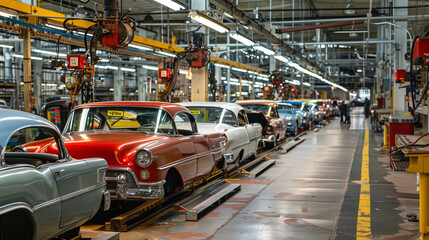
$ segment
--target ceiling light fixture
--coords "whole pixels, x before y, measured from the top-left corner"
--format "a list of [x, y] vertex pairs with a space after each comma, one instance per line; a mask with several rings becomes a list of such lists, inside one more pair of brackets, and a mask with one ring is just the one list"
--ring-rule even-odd
[[135, 48], [141, 50], [148, 51], [150, 51], [153, 50], [147, 47], [142, 46], [134, 44], [129, 44], [128, 47]]
[[175, 11], [182, 10], [180, 9], [185, 9], [185, 7], [181, 4], [175, 1], [169, 0], [153, 0]]
[[274, 55], [275, 53], [274, 51], [268, 48], [263, 46], [262, 44], [258, 43], [256, 44], [252, 47], [259, 51], [263, 52], [267, 55]]
[[50, 24], [46, 24], [45, 27], [47, 27], [63, 31], [67, 31], [66, 30], [65, 28]]
[[245, 73], [248, 71], [240, 68], [236, 68], [234, 67], [230, 69], [241, 72], [245, 72]]
[[280, 55], [275, 55], [274, 58], [276, 58], [276, 59], [285, 63], [288, 63], [290, 61], [288, 59]]
[[351, 8], [355, 7], [354, 6], [353, 2], [351, 1], [353, 0], [350, 0], [346, 7], [346, 10], [345, 8], [344, 13], [348, 15], [352, 15], [356, 13], [356, 10]]
[[17, 12], [6, 8], [0, 7], [0, 16], [7, 18], [14, 17], [17, 15]]
[[67, 55], [68, 54], [61, 53], [51, 52], [53, 51], [48, 51], [37, 49], [33, 49], [30, 51], [34, 52], [47, 55], [57, 56], [66, 57]]
[[176, 57], [176, 54], [169, 53], [161, 51], [157, 52], [157, 53], [170, 57]]
[[151, 70], [158, 71], [158, 67], [154, 66], [146, 65], [141, 66], [146, 69]]
[[230, 31], [230, 28], [214, 19], [198, 11], [192, 10], [194, 11], [190, 11], [188, 17], [192, 18], [191, 19], [196, 21], [204, 25], [217, 31], [221, 33], [225, 33]]
[[[12, 57], [19, 58], [23, 59], [25, 57], [23, 55], [17, 54], [12, 54]], [[43, 58], [39, 57], [33, 57], [32, 55], [31, 59], [34, 60], [43, 60]]]
[[230, 31], [230, 37], [231, 37], [244, 44], [247, 46], [251, 46], [255, 45], [255, 42], [252, 40], [246, 37], [238, 32], [234, 30]]
[[230, 66], [217, 63], [215, 63], [215, 66], [223, 68], [230, 68]]
[[0, 44], [1, 49], [2, 48], [6, 48], [11, 49], [14, 47], [9, 45]]

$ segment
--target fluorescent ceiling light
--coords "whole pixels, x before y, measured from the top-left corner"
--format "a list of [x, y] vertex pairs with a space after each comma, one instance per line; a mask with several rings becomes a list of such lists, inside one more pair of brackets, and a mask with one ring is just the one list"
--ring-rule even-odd
[[157, 52], [157, 53], [170, 57], [176, 57], [176, 54], [169, 53], [161, 51]]
[[233, 68], [230, 69], [241, 72], [245, 72], [246, 74], [247, 70], [242, 69], [233, 67]]
[[116, 70], [120, 69], [119, 68], [115, 66], [106, 66], [107, 69]]
[[184, 9], [186, 8], [182, 5], [174, 1], [170, 0], [153, 0], [175, 11], [182, 10], [180, 9]]
[[148, 51], [150, 51], [153, 50], [147, 47], [142, 46], [134, 44], [129, 44], [128, 47], [130, 47], [138, 49]]
[[9, 45], [0, 44], [0, 47], [5, 48], [11, 49], [14, 47]]
[[17, 15], [17, 12], [6, 8], [1, 7], [0, 10], [0, 16], [7, 18], [14, 17]]
[[363, 30], [343, 30], [341, 31], [333, 31], [333, 33], [340, 34], [344, 33], [343, 34], [359, 33], [366, 33], [369, 31]]
[[158, 71], [158, 67], [154, 66], [146, 65], [141, 66], [146, 69], [151, 70]]
[[215, 63], [215, 66], [223, 68], [230, 68], [230, 66], [217, 63]]
[[[55, 52], [43, 50], [37, 49], [33, 49], [30, 51], [34, 52], [47, 55], [57, 56], [57, 53]], [[63, 53], [58, 53], [58, 56], [66, 57], [68, 55]]]
[[309, 86], [310, 88], [311, 84], [306, 82], [302, 84], [305, 86]]
[[234, 17], [229, 14], [225, 12], [224, 11], [224, 16], [228, 17], [229, 18], [234, 19], [232, 18]]
[[50, 24], [46, 24], [45, 27], [47, 27], [63, 31], [67, 31], [66, 30], [65, 28]]
[[263, 52], [267, 55], [274, 55], [275, 53], [274, 51], [270, 49], [265, 47], [259, 43], [253, 46], [253, 48], [257, 49], [259, 51]]
[[234, 30], [229, 32], [230, 36], [231, 37], [244, 44], [247, 46], [251, 46], [255, 45], [255, 42], [252, 40], [248, 38]]
[[280, 55], [275, 55], [274, 58], [276, 58], [276, 59], [285, 63], [288, 63], [290, 61], [288, 59]]
[[188, 16], [189, 17], [194, 20], [198, 22], [221, 33], [225, 33], [230, 31], [230, 29], [225, 25], [213, 19], [198, 11], [191, 11]]
[[188, 71], [187, 70], [179, 69], [179, 74], [186, 75], [188, 74]]
[[107, 59], [106, 59], [103, 58], [98, 61], [102, 62], [109, 62], [109, 60]]
[[122, 72], [123, 71], [130, 72], [135, 72], [136, 70], [132, 68], [121, 67]]
[[[12, 57], [19, 58], [23, 59], [25, 57], [22, 55], [16, 54], [12, 54]], [[43, 60], [43, 58], [39, 57], [33, 57], [32, 55], [31, 59], [34, 60]]]

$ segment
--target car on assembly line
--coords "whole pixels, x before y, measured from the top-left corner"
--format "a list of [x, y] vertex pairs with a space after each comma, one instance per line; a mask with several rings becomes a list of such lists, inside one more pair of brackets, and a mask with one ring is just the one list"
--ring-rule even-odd
[[271, 145], [271, 147], [277, 146], [278, 142], [283, 139], [286, 139], [286, 135], [287, 127], [286, 118], [279, 115], [278, 110], [278, 105], [275, 101], [267, 100], [247, 100], [235, 102], [240, 105], [247, 110], [246, 113], [250, 123], [260, 123], [263, 128], [263, 140], [266, 145]]
[[320, 124], [323, 120], [325, 115], [323, 111], [319, 109], [319, 106], [315, 103], [310, 103], [309, 105], [311, 117], [312, 118], [314, 123]]
[[[161, 102], [99, 102], [79, 105], [70, 112], [63, 134], [64, 142], [71, 156], [77, 159], [92, 157], [103, 157], [108, 163], [109, 167], [106, 174], [107, 187], [111, 194], [112, 199], [125, 200], [159, 199], [178, 190], [188, 186], [202, 178], [213, 175], [216, 171], [226, 167], [223, 156], [226, 140], [225, 134], [215, 133], [204, 135], [199, 133], [194, 117], [189, 110], [182, 106], [177, 104]], [[56, 153], [55, 143], [45, 142], [30, 147], [37, 148], [42, 152]]]
[[284, 103], [278, 103], [278, 111], [279, 115], [285, 117], [287, 122], [287, 132], [293, 136], [297, 135], [299, 131], [303, 121], [303, 117], [299, 114], [297, 113], [292, 104]]
[[312, 120], [309, 107], [307, 102], [301, 101], [288, 100], [286, 101], [278, 101], [278, 103], [286, 103], [290, 104], [294, 107], [294, 111], [301, 117], [302, 117], [302, 124], [298, 127], [300, 128], [309, 129], [310, 125], [312, 124]]
[[[66, 149], [57, 127], [47, 120], [33, 114], [12, 110], [0, 109], [0, 195], [0, 239], [50, 239], [70, 230], [74, 230], [94, 216], [101, 207], [106, 211], [110, 204], [110, 195], [106, 188], [105, 176], [107, 169], [107, 164], [105, 160], [100, 158], [83, 158], [79, 160], [73, 159]], [[41, 149], [26, 149], [22, 144], [35, 144], [32, 146], [40, 146], [41, 141], [45, 143], [55, 143], [55, 154], [44, 153]]]
[[222, 102], [188, 102], [184, 103], [179, 103], [189, 109], [194, 116], [196, 120], [199, 132], [205, 134], [209, 134], [215, 132], [224, 133], [227, 137], [228, 142], [225, 150], [225, 159], [227, 159], [227, 163], [234, 162], [238, 167], [240, 161], [250, 157], [255, 158], [257, 153], [258, 147], [263, 147], [262, 134], [262, 126], [258, 123], [254, 123], [250, 124], [246, 115], [244, 108], [238, 104]]

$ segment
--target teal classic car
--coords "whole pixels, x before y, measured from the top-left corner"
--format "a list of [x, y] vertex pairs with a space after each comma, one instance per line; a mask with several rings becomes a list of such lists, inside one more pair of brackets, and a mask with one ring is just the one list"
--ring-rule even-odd
[[[106, 189], [105, 176], [107, 165], [106, 160], [99, 158], [76, 160], [71, 158], [65, 147], [57, 127], [47, 120], [33, 114], [0, 108], [0, 239], [48, 239], [77, 228], [95, 215], [100, 208], [107, 210], [110, 204], [110, 195]], [[58, 149], [58, 154], [39, 153], [34, 149], [30, 151], [19, 145], [35, 141], [55, 141]]]

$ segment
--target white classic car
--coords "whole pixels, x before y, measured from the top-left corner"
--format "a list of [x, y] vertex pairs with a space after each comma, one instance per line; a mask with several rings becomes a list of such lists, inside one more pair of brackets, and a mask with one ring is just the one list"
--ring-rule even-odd
[[205, 134], [217, 132], [224, 133], [227, 137], [227, 146], [224, 155], [227, 163], [234, 163], [238, 166], [241, 160], [251, 157], [255, 157], [259, 146], [263, 146], [262, 133], [262, 126], [258, 123], [249, 124], [244, 108], [239, 105], [233, 103], [219, 102], [186, 102], [182, 103], [178, 103], [189, 109], [194, 116], [197, 122], [199, 132]]

